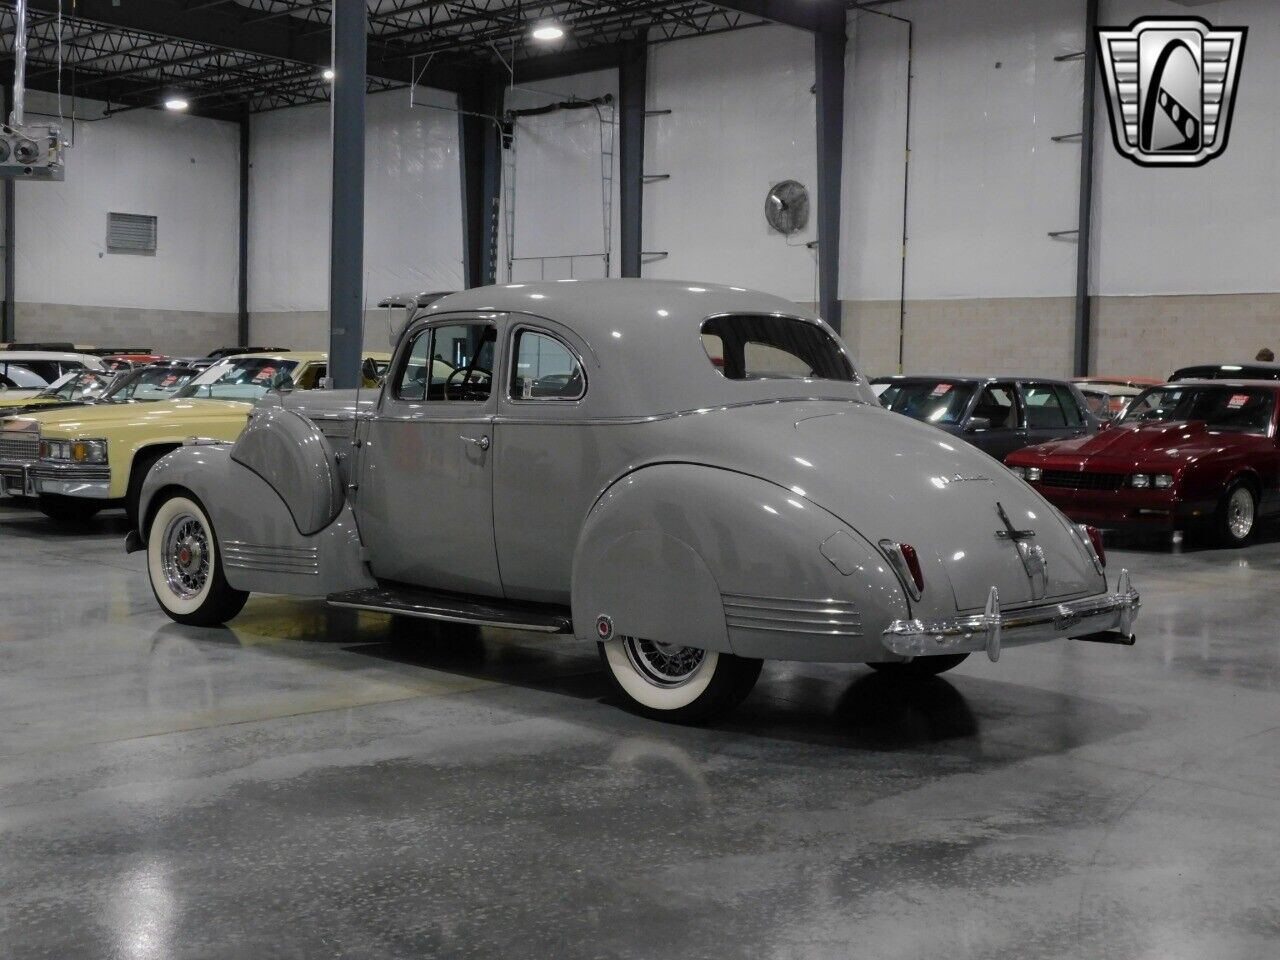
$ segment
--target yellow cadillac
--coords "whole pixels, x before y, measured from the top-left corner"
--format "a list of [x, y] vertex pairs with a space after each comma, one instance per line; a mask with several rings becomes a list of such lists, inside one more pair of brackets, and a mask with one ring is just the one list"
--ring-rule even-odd
[[[85, 521], [104, 508], [123, 505], [132, 519], [145, 476], [156, 461], [191, 437], [234, 440], [243, 428], [254, 403], [271, 390], [313, 389], [321, 386], [327, 371], [325, 353], [290, 352], [234, 356], [205, 370], [165, 400], [144, 404], [102, 404], [16, 416], [0, 421], [0, 488], [9, 495], [38, 496], [40, 509], [53, 520], [67, 523]], [[389, 354], [365, 354], [364, 385], [376, 388], [375, 372], [385, 370]]]

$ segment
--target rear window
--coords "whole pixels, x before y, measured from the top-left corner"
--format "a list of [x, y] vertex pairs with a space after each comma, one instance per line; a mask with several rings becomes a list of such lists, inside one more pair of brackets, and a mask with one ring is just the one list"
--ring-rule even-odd
[[729, 380], [812, 379], [850, 381], [855, 379], [854, 368], [835, 339], [816, 324], [795, 318], [782, 316], [732, 315], [708, 319], [702, 326], [703, 344], [711, 364]]
[[881, 405], [890, 410], [915, 419], [937, 424], [957, 425], [963, 417], [974, 391], [974, 385], [949, 380], [928, 378], [915, 380], [891, 381], [879, 395]]

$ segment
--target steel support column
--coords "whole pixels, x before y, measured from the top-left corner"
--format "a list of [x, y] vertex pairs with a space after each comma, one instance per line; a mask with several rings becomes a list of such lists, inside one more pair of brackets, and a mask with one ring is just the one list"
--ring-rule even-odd
[[817, 142], [817, 210], [818, 312], [837, 332], [842, 327], [838, 286], [839, 276], [839, 255], [845, 70], [844, 65], [846, 39], [844, 30], [822, 30], [814, 34], [815, 46]]
[[363, 287], [365, 116], [367, 13], [366, 0], [332, 0], [332, 62], [335, 73], [332, 90], [332, 167], [330, 269], [330, 323], [328, 373], [333, 388], [348, 389], [359, 386], [363, 335]]
[[239, 121], [239, 225], [238, 248], [238, 305], [237, 344], [244, 347], [250, 344], [248, 296], [248, 274], [249, 264], [248, 251], [250, 152], [250, 119], [247, 113]]
[[[3, 248], [3, 300], [0, 309], [0, 342], [11, 342], [16, 339], [15, 294], [16, 272], [15, 264], [16, 246], [16, 192], [14, 179], [4, 179], [3, 184], [3, 226], [0, 238]], [[0, 65], [0, 116], [6, 123], [10, 112], [14, 75], [14, 62], [10, 60]]]
[[623, 51], [619, 67], [620, 133], [620, 208], [621, 276], [639, 278], [641, 273], [644, 143], [647, 75], [647, 38], [644, 32]]
[[464, 246], [464, 281], [468, 288], [495, 283], [495, 246], [501, 172], [499, 119], [503, 108], [503, 85], [500, 79], [495, 78], [465, 89], [459, 95], [459, 130]]
[[1090, 296], [1091, 222], [1093, 190], [1094, 142], [1097, 59], [1096, 33], [1099, 15], [1099, 0], [1086, 0], [1085, 31], [1081, 155], [1079, 186], [1078, 242], [1074, 334], [1074, 375], [1083, 376], [1089, 372], [1092, 321]]

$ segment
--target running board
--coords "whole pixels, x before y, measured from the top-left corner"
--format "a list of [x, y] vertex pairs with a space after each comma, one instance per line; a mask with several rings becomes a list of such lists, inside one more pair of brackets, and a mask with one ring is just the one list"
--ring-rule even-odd
[[448, 622], [559, 634], [571, 634], [573, 630], [571, 618], [567, 610], [548, 605], [525, 604], [485, 598], [461, 596], [405, 586], [381, 586], [332, 594], [327, 597], [327, 603], [334, 607], [367, 610]]

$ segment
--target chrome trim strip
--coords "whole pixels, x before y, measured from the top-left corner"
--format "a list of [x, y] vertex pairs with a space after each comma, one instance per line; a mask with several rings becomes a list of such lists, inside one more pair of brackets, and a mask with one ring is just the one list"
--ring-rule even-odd
[[74, 480], [64, 480], [32, 477], [32, 485], [36, 493], [54, 494], [81, 497], [93, 499], [109, 499], [109, 481], [95, 482], [89, 482]]
[[510, 622], [503, 622], [430, 613], [397, 607], [361, 604], [329, 600], [328, 605], [340, 608], [364, 610], [415, 617], [425, 619], [490, 627], [556, 634], [561, 632], [558, 628], [545, 624], [521, 624]]

